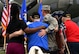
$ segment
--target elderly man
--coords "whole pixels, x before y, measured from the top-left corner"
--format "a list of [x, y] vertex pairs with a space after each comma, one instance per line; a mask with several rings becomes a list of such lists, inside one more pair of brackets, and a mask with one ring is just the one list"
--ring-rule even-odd
[[70, 51], [70, 54], [79, 54], [79, 28], [77, 24], [71, 20], [71, 17], [69, 13], [64, 13], [62, 17], [62, 22], [65, 24], [66, 28], [65, 32], [67, 39], [68, 46]]

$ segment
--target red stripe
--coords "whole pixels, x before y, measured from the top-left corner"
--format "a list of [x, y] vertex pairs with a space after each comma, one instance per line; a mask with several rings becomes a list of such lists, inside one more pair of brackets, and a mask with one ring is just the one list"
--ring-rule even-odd
[[[2, 17], [5, 22], [7, 22], [7, 21], [3, 15]], [[6, 16], [6, 18], [7, 18], [7, 17]], [[4, 22], [3, 21], [3, 23], [4, 23]]]
[[8, 12], [6, 13], [7, 10], [4, 9], [3, 12], [6, 16], [8, 16]]
[[7, 26], [9, 21], [9, 19], [8, 19], [10, 15], [9, 16], [10, 12], [10, 8], [11, 8], [9, 4], [8, 8], [7, 10], [4, 6], [5, 9], [3, 9], [2, 19], [5, 21], [2, 21], [3, 26], [2, 33], [3, 31], [2, 35], [5, 36], [6, 33], [3, 33], [7, 30], [4, 29], [8, 27]]

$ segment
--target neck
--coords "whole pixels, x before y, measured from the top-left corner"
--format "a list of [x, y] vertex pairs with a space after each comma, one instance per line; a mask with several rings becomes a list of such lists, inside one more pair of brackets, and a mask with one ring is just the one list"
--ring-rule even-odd
[[40, 21], [40, 19], [34, 19], [34, 23], [36, 21]]
[[64, 22], [68, 20], [71, 20], [71, 18], [66, 18], [64, 21]]
[[45, 16], [49, 13], [45, 13], [44, 16]]

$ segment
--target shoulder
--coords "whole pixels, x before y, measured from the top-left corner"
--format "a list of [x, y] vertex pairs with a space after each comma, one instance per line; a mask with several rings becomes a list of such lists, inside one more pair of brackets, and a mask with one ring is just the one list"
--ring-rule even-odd
[[48, 14], [44, 16], [46, 17], [44, 18], [49, 18], [51, 15], [52, 14]]
[[44, 18], [44, 21], [50, 21], [52, 18], [51, 14], [47, 14]]
[[24, 21], [22, 20], [20, 20], [18, 21], [24, 23]]
[[23, 20], [19, 20], [19, 23], [22, 24], [26, 24]]

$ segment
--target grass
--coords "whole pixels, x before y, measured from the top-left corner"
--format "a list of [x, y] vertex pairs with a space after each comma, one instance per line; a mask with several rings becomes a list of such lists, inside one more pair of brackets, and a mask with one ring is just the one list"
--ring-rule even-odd
[[[0, 52], [0, 54], [5, 54], [5, 49], [4, 51], [1, 47]], [[27, 54], [27, 51], [25, 51], [25, 54]], [[26, 49], [25, 48], [25, 50], [26, 50]]]
[[1, 50], [0, 49], [0, 54], [5, 54], [5, 51]]
[[0, 54], [5, 54], [5, 49], [4, 51], [3, 47], [0, 47]]

